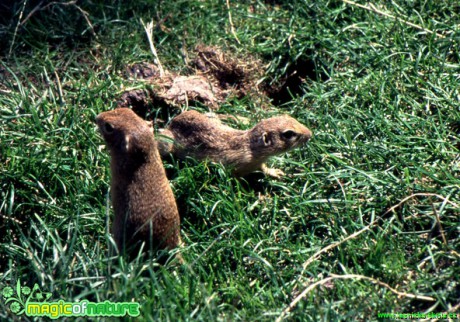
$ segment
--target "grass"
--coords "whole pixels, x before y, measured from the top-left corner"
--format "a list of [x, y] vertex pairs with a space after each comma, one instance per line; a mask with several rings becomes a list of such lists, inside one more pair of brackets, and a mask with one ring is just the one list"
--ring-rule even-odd
[[[33, 13], [15, 32], [23, 2], [11, 9], [11, 20], [5, 19], [0, 35], [3, 40], [0, 80], [0, 290], [19, 281], [31, 287], [37, 283], [43, 291], [52, 292], [52, 300], [139, 301], [142, 320], [378, 320], [378, 313], [459, 312], [460, 284], [460, 246], [459, 85], [460, 70], [458, 1], [410, 1], [376, 2], [375, 8], [396, 18], [341, 1], [293, 1], [229, 2], [238, 43], [230, 28], [227, 7], [223, 1], [116, 2], [112, 5], [83, 1], [78, 6], [56, 4]], [[272, 159], [269, 164], [284, 170], [289, 175], [282, 180], [261, 177], [249, 183], [236, 180], [222, 166], [190, 160], [182, 163], [169, 159], [165, 166], [171, 174], [171, 183], [182, 212], [182, 235], [185, 245], [180, 251], [189, 265], [178, 267], [108, 256], [111, 239], [107, 229], [112, 211], [108, 206], [109, 158], [93, 120], [98, 113], [113, 108], [124, 89], [147, 86], [122, 76], [126, 64], [153, 60], [139, 19], [161, 21], [155, 33], [155, 44], [164, 67], [184, 74], [190, 71], [185, 58], [198, 43], [219, 46], [226, 52], [259, 57], [266, 68], [261, 82], [269, 88], [281, 88], [270, 109], [262, 110], [253, 98], [229, 99], [220, 110], [250, 118], [253, 125], [259, 118], [288, 112], [313, 130], [315, 136], [306, 147]], [[19, 320], [2, 298], [0, 317]], [[25, 4], [22, 21], [33, 9], [33, 2]], [[408, 22], [421, 26], [423, 30], [411, 27]], [[193, 109], [205, 110], [204, 106], [189, 106]]]

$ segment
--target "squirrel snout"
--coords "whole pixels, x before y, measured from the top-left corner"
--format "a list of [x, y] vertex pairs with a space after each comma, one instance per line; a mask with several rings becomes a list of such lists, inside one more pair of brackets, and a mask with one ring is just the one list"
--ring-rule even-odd
[[305, 126], [302, 132], [305, 142], [309, 141], [312, 138], [313, 134], [311, 130], [306, 127]]

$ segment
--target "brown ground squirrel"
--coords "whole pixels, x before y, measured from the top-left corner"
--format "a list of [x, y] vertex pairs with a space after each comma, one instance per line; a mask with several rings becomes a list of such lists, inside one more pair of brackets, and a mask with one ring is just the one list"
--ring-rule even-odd
[[120, 252], [128, 251], [132, 253], [137, 252], [141, 243], [145, 242], [144, 250], [170, 249], [174, 248], [180, 244], [180, 220], [174, 196], [166, 176], [153, 134], [153, 128], [131, 110], [127, 108], [119, 108], [114, 110], [100, 113], [96, 118], [97, 124], [111, 154], [111, 195], [115, 216], [112, 227], [112, 232], [117, 245]]
[[234, 167], [234, 175], [243, 176], [253, 171], [260, 170], [266, 174], [279, 179], [284, 174], [281, 170], [268, 168], [265, 163], [269, 157], [288, 151], [305, 143], [311, 138], [312, 132], [306, 127], [291, 117], [286, 115], [269, 118], [261, 121], [251, 129], [245, 131], [234, 129], [221, 123], [218, 118], [205, 115], [195, 111], [186, 111], [175, 117], [166, 129], [160, 131], [160, 134], [172, 139], [160, 139], [158, 147], [162, 156], [170, 153], [180, 158], [191, 156], [199, 160], [208, 159], [215, 162], [219, 162], [226, 166]]

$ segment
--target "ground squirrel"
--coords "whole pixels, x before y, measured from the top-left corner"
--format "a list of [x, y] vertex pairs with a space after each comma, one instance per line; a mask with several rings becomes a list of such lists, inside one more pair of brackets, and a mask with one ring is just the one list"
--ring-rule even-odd
[[160, 131], [160, 134], [168, 137], [173, 140], [159, 140], [159, 151], [162, 156], [171, 153], [177, 157], [182, 158], [190, 156], [200, 160], [207, 159], [233, 167], [234, 175], [243, 176], [253, 171], [260, 170], [266, 174], [279, 179], [284, 174], [281, 170], [268, 168], [265, 163], [269, 157], [285, 152], [306, 143], [312, 137], [312, 132], [306, 127], [291, 117], [286, 115], [269, 118], [261, 121], [251, 129], [245, 131], [234, 129], [221, 123], [218, 118], [205, 115], [195, 111], [186, 111], [175, 117], [166, 129]]
[[105, 140], [111, 155], [111, 195], [115, 216], [112, 227], [112, 232], [117, 245], [120, 252], [129, 251], [134, 254], [142, 242], [145, 242], [144, 250], [171, 249], [179, 245], [180, 241], [180, 220], [175, 199], [166, 176], [153, 134], [153, 128], [131, 110], [127, 108], [119, 108], [114, 110], [101, 113], [97, 116], [96, 121], [102, 135]]

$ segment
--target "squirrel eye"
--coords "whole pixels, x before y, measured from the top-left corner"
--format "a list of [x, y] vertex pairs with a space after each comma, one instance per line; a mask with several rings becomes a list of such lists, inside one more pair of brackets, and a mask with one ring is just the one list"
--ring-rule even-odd
[[113, 126], [109, 123], [105, 123], [104, 126], [104, 131], [109, 134], [113, 132], [114, 130]]
[[296, 132], [295, 132], [291, 130], [287, 130], [283, 132], [282, 131], [281, 136], [286, 139], [291, 139], [297, 135]]

